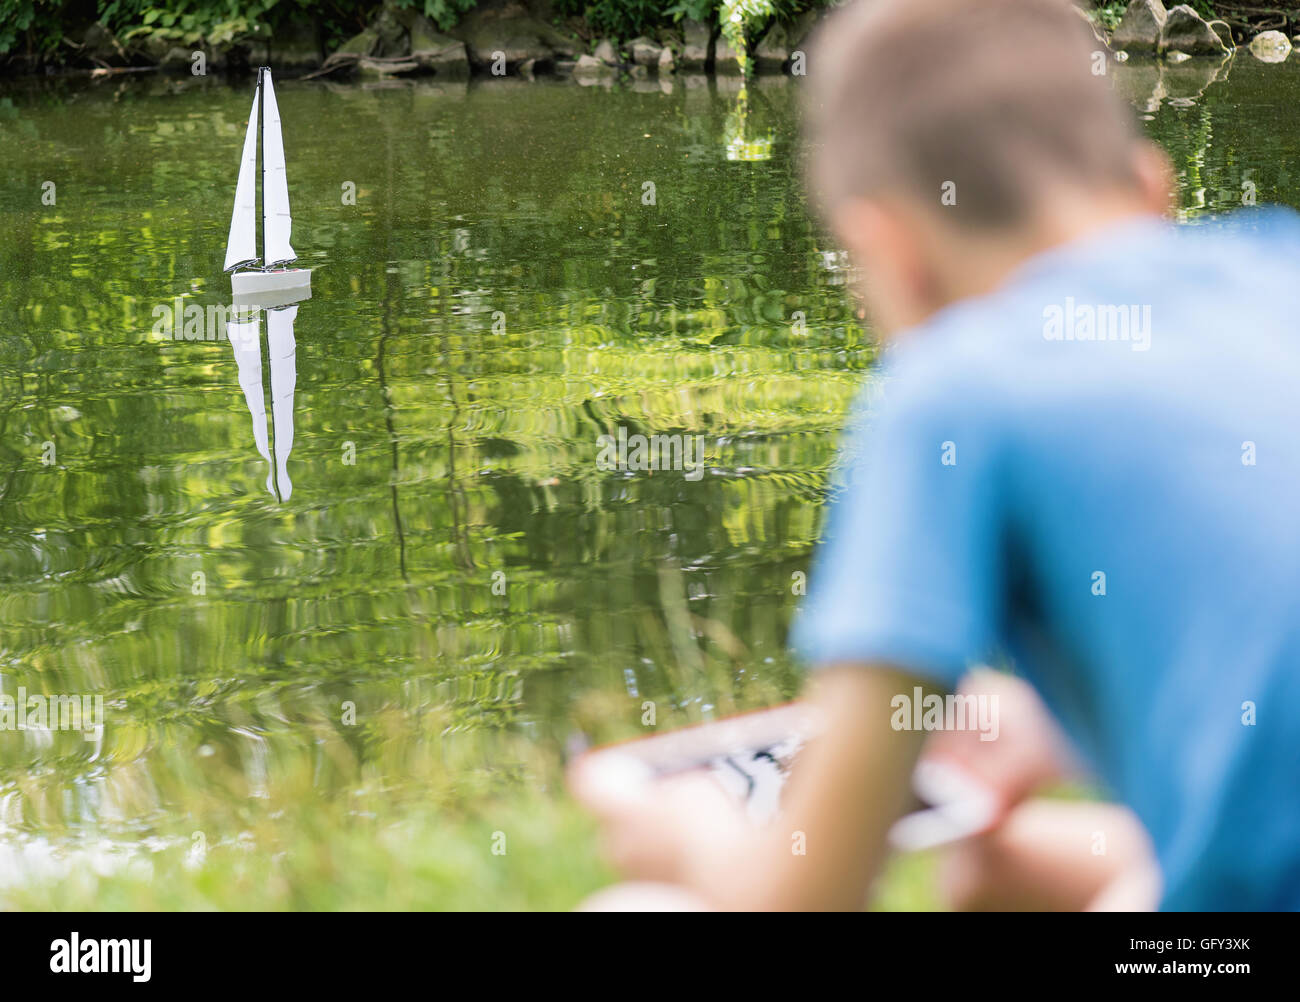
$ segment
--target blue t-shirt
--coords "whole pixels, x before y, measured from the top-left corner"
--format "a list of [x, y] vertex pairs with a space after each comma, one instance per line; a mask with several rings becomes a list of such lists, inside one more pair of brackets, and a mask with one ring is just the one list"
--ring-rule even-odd
[[1164, 909], [1300, 909], [1300, 221], [1289, 210], [1241, 211], [1221, 222], [1179, 227], [1152, 218], [1125, 222], [1031, 259], [993, 294], [952, 305], [894, 343], [860, 401], [836, 499], [793, 637], [796, 649], [812, 664], [883, 661], [950, 688], [973, 663], [1007, 656], [1045, 699], [1103, 783], [1138, 814], [1153, 838], [1165, 879]]

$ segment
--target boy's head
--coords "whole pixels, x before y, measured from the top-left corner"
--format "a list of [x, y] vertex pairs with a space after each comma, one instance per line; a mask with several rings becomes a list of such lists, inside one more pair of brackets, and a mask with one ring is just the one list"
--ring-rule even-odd
[[1140, 137], [1129, 109], [1113, 92], [1103, 69], [1111, 57], [1067, 0], [860, 0], [830, 17], [809, 60], [812, 190], [837, 238], [847, 247], [863, 275], [865, 295], [878, 326], [886, 333], [915, 324], [949, 302], [989, 290], [1027, 256], [1125, 216], [1164, 211], [1171, 184], [1164, 155]]

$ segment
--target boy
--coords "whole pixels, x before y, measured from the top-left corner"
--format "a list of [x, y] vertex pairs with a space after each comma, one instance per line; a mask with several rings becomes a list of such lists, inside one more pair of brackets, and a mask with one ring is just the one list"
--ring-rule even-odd
[[[698, 776], [635, 790], [579, 775], [578, 792], [605, 820], [616, 859], [634, 876], [676, 886], [679, 904], [717, 908], [859, 908], [879, 867], [889, 826], [905, 802], [922, 735], [891, 726], [894, 698], [922, 686], [952, 691], [969, 666], [997, 655], [1011, 659], [1070, 737], [1081, 759], [1149, 833], [1157, 868], [1127, 819], [1098, 804], [1061, 825], [1008, 810], [1021, 860], [1048, 859], [1054, 838], [1057, 863], [1034, 879], [1068, 884], [1072, 869], [1089, 867], [1090, 840], [1062, 834], [1101, 830], [1126, 846], [1073, 906], [1291, 910], [1300, 906], [1300, 530], [1300, 343], [1283, 302], [1300, 286], [1300, 225], [1277, 209], [1225, 224], [1177, 228], [1161, 219], [1171, 198], [1168, 165], [1093, 68], [1098, 43], [1065, 0], [875, 0], [835, 13], [809, 61], [814, 191], [833, 233], [854, 259], [874, 326], [887, 341], [883, 370], [860, 405], [869, 425], [832, 512], [794, 644], [817, 671], [809, 699], [821, 706], [828, 726], [797, 762], [780, 823], [754, 832]], [[1034, 710], [1008, 711], [999, 742], [1033, 727]], [[1036, 737], [1012, 748], [1031, 775]], [[801, 833], [806, 855], [791, 853], [792, 834]]]

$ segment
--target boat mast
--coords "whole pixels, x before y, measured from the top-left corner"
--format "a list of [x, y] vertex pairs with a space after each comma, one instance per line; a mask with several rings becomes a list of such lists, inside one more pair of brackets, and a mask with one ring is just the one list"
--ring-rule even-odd
[[297, 256], [290, 242], [292, 223], [287, 177], [287, 170], [281, 117], [270, 68], [264, 66], [261, 80], [263, 129], [262, 133], [263, 179], [262, 206], [264, 266], [267, 271], [293, 262]]
[[[265, 120], [265, 93], [262, 85], [264, 72], [269, 68], [261, 65], [258, 69], [256, 94], [259, 102], [259, 130], [262, 134], [257, 145], [261, 162], [261, 183], [258, 187], [258, 195], [255, 205], [255, 235], [256, 233], [256, 221], [263, 218], [265, 190], [265, 148], [264, 138], [266, 125]], [[265, 254], [265, 226], [263, 221], [262, 228], [263, 232], [262, 239], [263, 249], [261, 271], [269, 270]]]

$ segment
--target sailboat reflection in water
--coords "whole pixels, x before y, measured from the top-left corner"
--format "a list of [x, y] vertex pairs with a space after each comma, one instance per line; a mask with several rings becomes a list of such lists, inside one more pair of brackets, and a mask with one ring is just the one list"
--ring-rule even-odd
[[[238, 378], [252, 418], [255, 444], [270, 466], [266, 489], [283, 501], [292, 495], [292, 484], [286, 467], [294, 435], [293, 407], [296, 382], [296, 345], [294, 330], [299, 302], [311, 298], [310, 270], [288, 267], [297, 257], [289, 241], [292, 227], [281, 123], [269, 67], [261, 67], [246, 132], [225, 259], [225, 270], [232, 273], [232, 309], [228, 332], [238, 368]], [[263, 255], [257, 255], [257, 160], [259, 109], [262, 123], [262, 181]], [[265, 313], [271, 394], [270, 427], [263, 380], [261, 316]]]
[[[293, 444], [294, 428], [293, 408], [296, 383], [296, 347], [294, 328], [298, 305], [285, 308], [263, 310], [257, 307], [242, 310], [237, 306], [227, 328], [238, 369], [238, 379], [252, 417], [254, 438], [258, 451], [271, 467], [266, 482], [267, 490], [281, 500], [289, 500], [293, 487], [287, 469], [287, 462]], [[266, 316], [271, 398], [269, 435], [260, 338], [261, 316], [265, 312]]]

